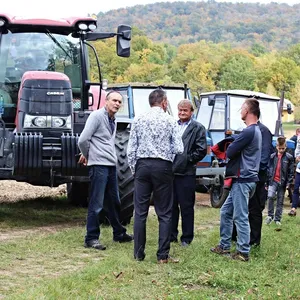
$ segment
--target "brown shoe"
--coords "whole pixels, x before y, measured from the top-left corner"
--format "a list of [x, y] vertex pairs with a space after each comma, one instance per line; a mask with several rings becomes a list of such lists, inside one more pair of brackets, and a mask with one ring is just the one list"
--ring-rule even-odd
[[296, 216], [296, 210], [292, 210], [287, 214], [290, 216]]
[[179, 263], [179, 259], [171, 258], [173, 257], [169, 257], [165, 259], [161, 259], [157, 261], [159, 265], [160, 264], [173, 263]]
[[240, 251], [237, 251], [231, 255], [231, 257], [233, 260], [237, 260], [245, 262], [249, 261], [250, 257], [249, 259], [249, 254], [238, 252]]
[[220, 245], [218, 245], [215, 247], [210, 249], [210, 251], [217, 254], [226, 256], [230, 256], [230, 250], [223, 249]]

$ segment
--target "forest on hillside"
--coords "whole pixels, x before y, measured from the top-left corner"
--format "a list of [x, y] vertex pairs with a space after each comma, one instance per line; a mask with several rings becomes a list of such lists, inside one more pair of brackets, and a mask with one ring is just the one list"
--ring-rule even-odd
[[232, 3], [228, 2], [220, 3], [213, 0], [205, 2], [166, 2], [143, 5], [120, 9], [98, 14], [98, 29], [102, 31], [110, 31], [115, 28], [120, 24], [125, 24], [136, 27], [152, 40], [178, 46], [182, 44], [195, 43], [203, 40], [207, 42], [220, 43], [227, 43], [234, 47], [242, 47], [247, 49], [254, 45], [258, 45], [269, 51], [287, 49], [289, 46], [300, 43], [300, 4], [292, 6], [285, 4], [269, 3], [271, 4], [247, 3]]
[[[102, 67], [102, 75], [111, 83], [136, 82], [150, 82], [158, 84], [187, 83], [191, 88], [194, 94], [216, 90], [235, 89], [253, 90], [262, 92], [272, 95], [280, 96], [281, 92], [285, 91], [287, 97], [296, 105], [300, 105], [300, 43], [289, 47], [285, 50], [267, 51], [258, 45], [253, 45], [249, 50], [231, 46], [227, 44], [203, 41], [181, 45], [177, 47], [166, 43], [156, 42], [145, 35], [136, 28], [133, 28], [131, 54], [129, 58], [121, 58], [116, 55], [115, 39], [98, 41], [93, 43], [99, 55]], [[91, 77], [93, 81], [99, 80], [96, 68], [91, 68]], [[91, 62], [96, 65], [95, 61]]]

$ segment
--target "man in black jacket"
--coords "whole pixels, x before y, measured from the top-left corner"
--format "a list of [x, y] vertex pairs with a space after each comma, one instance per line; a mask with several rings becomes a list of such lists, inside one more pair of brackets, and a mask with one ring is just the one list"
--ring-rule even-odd
[[182, 223], [182, 227], [181, 246], [187, 246], [192, 242], [194, 235], [194, 207], [195, 201], [196, 175], [196, 163], [204, 158], [207, 152], [206, 133], [205, 127], [198, 122], [192, 119], [193, 112], [194, 110], [192, 104], [189, 100], [181, 100], [178, 105], [178, 115], [179, 119], [178, 123], [181, 131], [184, 148], [184, 154], [177, 154], [173, 163], [174, 179], [174, 198], [172, 214], [172, 225], [171, 242], [177, 242], [179, 214], [179, 206], [180, 208]]

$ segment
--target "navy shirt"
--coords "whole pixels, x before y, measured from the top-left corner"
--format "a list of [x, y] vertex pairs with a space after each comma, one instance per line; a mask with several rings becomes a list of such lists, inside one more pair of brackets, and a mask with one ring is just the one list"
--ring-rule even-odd
[[257, 124], [252, 124], [243, 130], [228, 147], [226, 152], [227, 156], [230, 160], [240, 157], [239, 173], [238, 177], [241, 179], [245, 179], [247, 182], [258, 181], [258, 174], [260, 165], [261, 157], [262, 141], [262, 137], [261, 132]]

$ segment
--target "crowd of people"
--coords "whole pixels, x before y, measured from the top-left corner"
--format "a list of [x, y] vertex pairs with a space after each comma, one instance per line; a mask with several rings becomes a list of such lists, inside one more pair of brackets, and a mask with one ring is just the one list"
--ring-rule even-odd
[[[99, 242], [100, 234], [99, 214], [105, 207], [113, 232], [113, 240], [120, 243], [134, 241], [134, 260], [143, 261], [146, 256], [146, 224], [151, 198], [158, 218], [159, 228], [158, 249], [156, 254], [158, 263], [179, 262], [174, 258], [169, 256], [171, 242], [179, 242], [178, 219], [181, 215], [181, 229], [180, 242], [182, 247], [188, 247], [194, 239], [194, 212], [196, 181], [196, 164], [207, 154], [206, 131], [203, 125], [193, 119], [194, 108], [190, 101], [184, 99], [178, 103], [178, 121], [167, 113], [168, 101], [166, 92], [161, 89], [156, 89], [149, 94], [149, 111], [136, 117], [132, 122], [127, 152], [129, 166], [134, 177], [134, 235], [128, 234], [125, 227], [120, 223], [118, 211], [120, 204], [117, 179], [115, 141], [116, 128], [115, 116], [122, 104], [122, 95], [116, 91], [112, 91], [107, 94], [105, 107], [91, 113], [80, 136], [78, 145], [81, 152], [79, 162], [88, 166], [90, 181], [90, 191], [85, 240], [84, 247], [100, 250], [107, 248]], [[214, 253], [230, 257], [237, 260], [248, 261], [251, 247], [260, 246], [263, 217], [262, 213], [267, 200], [268, 208], [267, 225], [274, 221], [278, 227], [281, 223], [284, 194], [286, 189], [292, 185], [294, 174], [294, 156], [286, 152], [286, 141], [284, 137], [277, 138], [276, 152], [272, 145], [272, 133], [259, 121], [260, 115], [259, 102], [253, 98], [245, 100], [241, 108], [241, 118], [247, 127], [233, 139], [226, 152], [228, 160], [225, 177], [232, 179], [229, 194], [220, 211], [220, 243], [209, 250]], [[296, 173], [292, 205], [290, 216], [295, 216], [299, 198], [300, 172], [300, 129], [297, 135], [299, 146], [295, 152], [296, 161], [299, 162]], [[231, 253], [232, 241], [236, 241], [236, 251]], [[274, 215], [274, 203], [277, 199], [276, 209]]]

